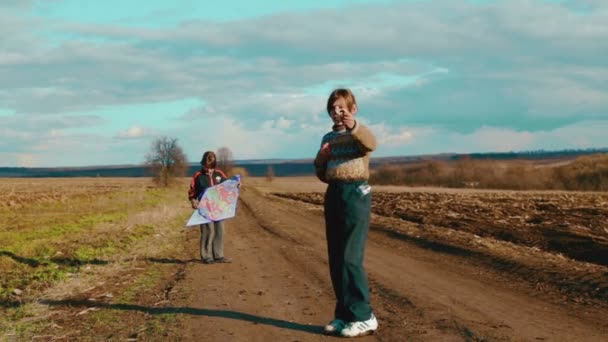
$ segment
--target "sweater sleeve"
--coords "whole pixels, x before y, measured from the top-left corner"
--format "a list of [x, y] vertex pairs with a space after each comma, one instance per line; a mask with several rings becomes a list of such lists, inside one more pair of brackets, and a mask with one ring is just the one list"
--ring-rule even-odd
[[[322, 181], [323, 182], [327, 183], [326, 176], [327, 165], [327, 161], [323, 161], [321, 157], [320, 156], [320, 151], [319, 149], [316, 156], [314, 161], [315, 173], [318, 179]], [[325, 137], [323, 137], [321, 144], [321, 148], [323, 145], [326, 141]]]
[[375, 137], [369, 128], [361, 124], [357, 121], [355, 121], [355, 125], [350, 132], [357, 142], [362, 152], [370, 152], [374, 151], [377, 147], [377, 142]]

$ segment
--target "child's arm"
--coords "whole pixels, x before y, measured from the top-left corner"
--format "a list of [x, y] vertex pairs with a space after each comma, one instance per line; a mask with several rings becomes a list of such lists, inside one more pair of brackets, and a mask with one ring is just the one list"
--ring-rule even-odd
[[363, 152], [370, 152], [374, 151], [377, 147], [377, 142], [375, 137], [371, 131], [365, 126], [361, 124], [357, 121], [355, 121], [355, 125], [350, 132], [354, 138], [358, 141], [359, 145]]
[[326, 177], [327, 161], [331, 157], [331, 153], [330, 148], [328, 143], [324, 143], [318, 153], [315, 159], [314, 163], [316, 176], [323, 182], [327, 183]]
[[188, 199], [191, 200], [196, 198], [196, 194], [197, 190], [196, 188], [198, 184], [197, 179], [197, 177], [198, 173], [192, 177], [190, 185], [188, 192]]
[[197, 193], [200, 193], [199, 185], [198, 181], [198, 177], [201, 173], [196, 173], [192, 178], [190, 186], [188, 193], [188, 197], [191, 204], [192, 208], [196, 208], [198, 205]]

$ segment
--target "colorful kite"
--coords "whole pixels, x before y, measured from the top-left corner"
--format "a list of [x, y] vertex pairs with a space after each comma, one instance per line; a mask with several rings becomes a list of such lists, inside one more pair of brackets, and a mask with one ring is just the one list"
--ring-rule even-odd
[[198, 225], [214, 221], [218, 221], [234, 217], [236, 212], [236, 208], [239, 194], [240, 176], [236, 175], [221, 183], [206, 189], [200, 198], [198, 207], [194, 212], [186, 224], [186, 227]]

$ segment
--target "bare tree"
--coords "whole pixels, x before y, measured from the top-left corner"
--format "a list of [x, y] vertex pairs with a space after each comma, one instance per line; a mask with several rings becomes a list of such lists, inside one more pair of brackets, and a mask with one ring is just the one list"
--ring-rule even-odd
[[178, 143], [176, 138], [165, 137], [156, 138], [152, 143], [151, 150], [146, 156], [146, 165], [151, 172], [155, 183], [162, 186], [168, 186], [174, 178], [185, 176], [188, 167], [185, 155], [181, 147]]
[[224, 146], [219, 148], [216, 154], [217, 160], [217, 168], [218, 168], [226, 173], [230, 173], [233, 167], [234, 167], [233, 154], [230, 148]]

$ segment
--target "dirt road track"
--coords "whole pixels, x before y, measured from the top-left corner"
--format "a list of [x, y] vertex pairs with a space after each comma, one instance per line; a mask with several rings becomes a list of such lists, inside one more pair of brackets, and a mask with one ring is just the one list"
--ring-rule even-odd
[[[177, 284], [179, 297], [172, 299], [172, 305], [189, 314], [183, 322], [183, 340], [227, 341], [313, 341], [335, 339], [321, 334], [321, 326], [332, 318], [334, 301], [328, 271], [322, 211], [313, 206], [260, 193], [252, 188], [244, 188], [237, 218], [227, 221], [226, 255], [234, 259], [234, 263], [209, 265], [194, 263], [188, 264], [184, 279]], [[553, 302], [513, 281], [513, 277], [501, 277], [499, 273], [467, 262], [465, 258], [430, 251], [391, 237], [379, 230], [371, 230], [365, 259], [372, 291], [372, 304], [380, 323], [379, 333], [358, 340], [403, 341], [479, 341], [483, 340], [534, 341], [608, 341], [608, 310], [598, 307], [570, 306]], [[190, 234], [190, 244], [196, 247], [197, 234]]]

